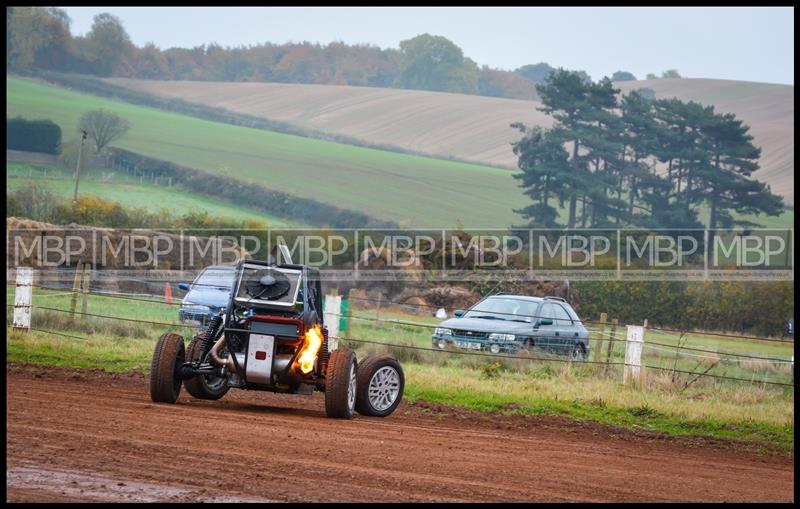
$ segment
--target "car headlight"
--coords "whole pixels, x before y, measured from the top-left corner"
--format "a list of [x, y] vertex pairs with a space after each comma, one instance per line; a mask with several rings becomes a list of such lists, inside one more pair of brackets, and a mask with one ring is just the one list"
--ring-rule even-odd
[[201, 314], [209, 314], [212, 312], [211, 307], [203, 305], [191, 304], [182, 306], [180, 310], [184, 313]]
[[438, 326], [435, 330], [435, 334], [438, 335], [448, 335], [448, 336], [452, 335], [452, 330], [447, 328], [438, 328]]
[[508, 341], [514, 341], [515, 339], [515, 335], [511, 334], [493, 333], [489, 335], [489, 339], [491, 340]]

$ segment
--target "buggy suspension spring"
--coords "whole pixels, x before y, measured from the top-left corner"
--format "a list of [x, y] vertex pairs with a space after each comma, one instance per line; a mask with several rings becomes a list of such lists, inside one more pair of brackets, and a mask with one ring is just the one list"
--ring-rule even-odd
[[203, 354], [208, 353], [214, 343], [214, 339], [221, 324], [223, 319], [221, 314], [214, 317], [210, 322], [204, 334], [202, 341], [202, 350]]
[[[323, 338], [322, 345], [320, 350], [319, 359], [319, 364], [320, 368], [327, 365], [330, 355], [329, 348], [329, 344], [328, 331], [327, 327], [323, 327], [322, 330], [323, 334]], [[324, 375], [325, 371], [320, 369], [322, 375]]]

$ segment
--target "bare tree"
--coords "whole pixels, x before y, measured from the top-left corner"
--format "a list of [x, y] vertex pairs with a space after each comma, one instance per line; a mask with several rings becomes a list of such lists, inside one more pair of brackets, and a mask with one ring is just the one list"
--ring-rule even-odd
[[94, 141], [97, 153], [101, 152], [108, 144], [126, 134], [131, 127], [131, 123], [111, 111], [101, 109], [88, 112], [84, 114], [80, 121], [79, 127], [88, 132], [89, 137]]

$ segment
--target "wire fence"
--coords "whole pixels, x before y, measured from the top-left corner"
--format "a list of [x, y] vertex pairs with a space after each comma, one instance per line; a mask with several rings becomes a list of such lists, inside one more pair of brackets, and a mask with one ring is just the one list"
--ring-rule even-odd
[[[793, 344], [792, 340], [708, 331], [668, 328], [648, 326], [648, 331], [667, 332], [689, 335], [712, 336], [736, 340], [763, 341]], [[119, 292], [103, 292], [96, 290], [92, 290], [87, 293], [105, 296], [111, 298], [117, 298], [177, 306], [183, 304], [177, 301], [171, 302], [166, 302], [163, 296], [150, 294], [150, 298], [143, 298], [146, 294], [134, 294]], [[348, 296], [348, 300], [368, 302], [377, 305], [393, 305], [412, 308], [418, 308], [455, 310], [460, 308], [420, 304], [410, 304], [405, 302], [370, 299], [360, 297]], [[508, 316], [526, 319], [552, 318], [549, 316], [519, 313], [512, 313], [490, 310], [482, 310], [495, 315]], [[70, 286], [34, 286], [38, 289], [49, 290], [61, 290], [70, 289]], [[609, 325], [611, 323], [593, 320], [581, 319], [582, 324]], [[135, 281], [164, 284], [171, 281], [131, 279]], [[206, 284], [195, 284], [191, 286], [203, 286], [220, 288], [220, 285]], [[619, 322], [616, 327], [623, 328], [634, 324], [628, 324]], [[471, 312], [482, 312], [480, 308], [471, 308]], [[177, 286], [177, 282], [170, 282]], [[65, 292], [66, 295], [73, 292]]]
[[[792, 340], [749, 335], [737, 333], [730, 333], [711, 331], [705, 331], [649, 326], [648, 330], [652, 331], [667, 332], [682, 334], [693, 334], [726, 338], [738, 340], [761, 341], [783, 343], [793, 343]], [[420, 303], [413, 303], [382, 299], [373, 299], [349, 295], [348, 300], [365, 302], [378, 306], [398, 306], [416, 310], [420, 308], [435, 310], [443, 309], [447, 312], [460, 309], [452, 306], [443, 306]], [[99, 276], [107, 276], [116, 281], [125, 281], [148, 285], [163, 285], [168, 284], [173, 285], [177, 288], [183, 281], [168, 279], [151, 279], [139, 277], [132, 277], [112, 271], [93, 269], [92, 274]], [[508, 313], [497, 311], [490, 311], [496, 315], [512, 316], [518, 318], [530, 319], [551, 318], [548, 316], [542, 316], [533, 314], [515, 313]], [[191, 287], [230, 288], [218, 283], [211, 283], [193, 282]], [[132, 300], [136, 299], [135, 295], [119, 292], [101, 292], [110, 297], [126, 297]], [[40, 286], [41, 289], [54, 289], [69, 290], [71, 286]], [[582, 319], [583, 324], [601, 324], [601, 321]], [[617, 327], [625, 327], [633, 324], [619, 323]], [[181, 305], [180, 302], [164, 303], [168, 305]], [[149, 294], [156, 298], [162, 298], [161, 296]], [[102, 293], [95, 290], [91, 293]], [[474, 308], [470, 311], [481, 311]]]
[[[396, 344], [344, 336], [333, 336], [337, 339], [349, 343], [372, 344], [390, 348], [397, 348], [433, 352], [439, 354], [464, 355], [498, 359], [513, 359], [529, 361], [542, 361], [551, 362], [574, 363], [574, 360], [553, 357], [519, 356], [485, 353], [479, 352], [445, 350], [402, 344]], [[643, 368], [683, 374], [755, 384], [763, 384], [789, 387], [793, 387], [793, 383], [751, 378], [742, 378], [696, 371], [684, 370], [677, 368], [643, 364]], [[85, 340], [89, 337], [76, 336], [43, 329], [31, 328], [31, 330], [63, 337]], [[591, 365], [614, 366], [626, 366], [625, 362], [606, 362], [583, 360], [580, 364]], [[81, 313], [87, 316], [93, 316], [101, 318], [109, 318], [124, 319], [120, 317], [110, 317], [102, 315], [87, 314]], [[160, 322], [153, 322], [125, 319], [127, 320], [148, 323], [155, 325], [165, 325]], [[246, 329], [240, 330], [244, 332], [250, 332]]]
[[[335, 336], [336, 338], [349, 343], [381, 345], [386, 348], [408, 349], [452, 355], [463, 355], [499, 359], [572, 363], [572, 359], [549, 356], [537, 356], [524, 349], [525, 355], [498, 354], [459, 350], [443, 349], [405, 344], [393, 343], [371, 339], [346, 336]], [[722, 352], [656, 342], [647, 342], [644, 347], [672, 354], [719, 360], [721, 356], [763, 360], [794, 365], [792, 361], [785, 359]], [[137, 323], [166, 327], [178, 327], [196, 330], [203, 329], [200, 325], [166, 322], [68, 310], [46, 306], [32, 305], [31, 308], [51, 312]], [[675, 366], [669, 367], [646, 364], [642, 364], [644, 368], [711, 378], [752, 383], [760, 383], [779, 386], [793, 386], [793, 383], [762, 379], [735, 377], [722, 374], [680, 369]], [[435, 325], [410, 322], [400, 320], [350, 316], [351, 319], [394, 325], [407, 325], [426, 329], [437, 328]], [[625, 366], [625, 362], [613, 361], [610, 355], [606, 361], [595, 361], [584, 359], [581, 363], [586, 365]], [[617, 338], [610, 332], [593, 331], [596, 337], [614, 343], [627, 343], [627, 339]], [[39, 328], [32, 328], [31, 330], [63, 337], [84, 340], [88, 338]], [[691, 354], [682, 350], [698, 351], [715, 356]], [[164, 304], [161, 302], [147, 300], [146, 302]], [[338, 318], [345, 316], [340, 314], [332, 314]], [[14, 308], [13, 304], [7, 304], [8, 308]], [[142, 301], [138, 298], [133, 300]]]
[[[91, 290], [84, 293], [104, 297], [172, 306], [182, 306], [180, 301], [166, 302], [162, 296], [151, 295], [150, 298], [143, 298], [146, 294], [130, 294], [118, 292], [106, 292], [95, 290]], [[683, 335], [713, 336], [718, 337], [737, 339], [769, 341], [775, 341], [785, 343], [794, 343], [778, 339], [748, 336], [737, 336], [726, 334], [710, 332], [648, 327], [648, 331], [667, 332], [674, 332]], [[730, 352], [708, 350], [685, 346], [679, 346], [648, 341], [649, 344], [679, 349], [690, 350], [763, 360], [769, 360], [788, 363], [788, 359], [747, 355]], [[347, 315], [348, 319], [403, 325], [432, 329], [440, 328], [439, 325], [414, 322], [404, 320], [355, 316]], [[550, 318], [537, 315], [517, 314], [486, 310], [485, 312], [497, 315], [507, 315], [523, 318]], [[81, 292], [72, 291], [54, 294], [37, 294], [37, 297], [45, 297], [68, 296]], [[69, 287], [41, 286], [34, 286], [34, 288], [44, 290], [62, 290]], [[583, 320], [581, 323], [600, 324], [611, 327], [610, 322], [589, 321]], [[600, 329], [589, 327], [588, 331], [597, 335], [601, 335]], [[627, 324], [618, 323], [616, 327], [620, 329], [627, 328]], [[616, 342], [624, 342], [627, 340], [620, 338], [612, 338]], [[364, 301], [368, 299], [351, 297], [350, 299]], [[174, 323], [169, 325], [183, 326], [183, 324]], [[342, 317], [346, 315], [337, 314], [333, 316]], [[368, 302], [376, 303], [375, 299]], [[480, 313], [480, 309], [474, 310]], [[607, 332], [602, 335], [608, 336]]]
[[[757, 360], [771, 361], [781, 363], [793, 363], [790, 359], [752, 355], [716, 350], [710, 350], [687, 346], [675, 345], [648, 340], [647, 345], [653, 345], [676, 350], [683, 350], [710, 353], [722, 356], [746, 358]], [[421, 323], [395, 319], [347, 315], [328, 313], [339, 318], [345, 317], [351, 320], [382, 323], [396, 325], [403, 325], [434, 330], [442, 328], [438, 325]], [[91, 291], [86, 293], [100, 296], [135, 301], [175, 306], [181, 306], [180, 302], [167, 303], [162, 300], [146, 299], [119, 293]], [[198, 328], [202, 326], [177, 323], [155, 322], [119, 317], [111, 317], [93, 314], [86, 315], [105, 318], [115, 318], [127, 321], [181, 327]], [[613, 342], [626, 343], [628, 339], [612, 336], [610, 332], [602, 332], [596, 328], [587, 328], [588, 332], [594, 335], [596, 339], [607, 339]], [[58, 294], [44, 294], [41, 296], [64, 296], [73, 295], [72, 291]], [[40, 306], [31, 306], [40, 309], [59, 312], [64, 310]], [[37, 289], [53, 290], [62, 288], [36, 286]], [[710, 334], [679, 331], [683, 334], [695, 334], [708, 335]], [[617, 328], [622, 329], [628, 326], [623, 324], [618, 324]], [[662, 331], [665, 329], [657, 329], [647, 328], [651, 330]], [[503, 313], [492, 312], [496, 314], [505, 314]], [[76, 311], [75, 314], [83, 314]], [[514, 315], [518, 316], [528, 316], [526, 315]]]

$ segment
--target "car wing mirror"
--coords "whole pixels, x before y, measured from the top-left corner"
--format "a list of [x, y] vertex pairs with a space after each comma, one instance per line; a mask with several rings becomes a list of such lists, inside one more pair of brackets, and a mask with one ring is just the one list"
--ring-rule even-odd
[[463, 316], [465, 312], [463, 309], [459, 309], [454, 311], [454, 316], [457, 318], [459, 318]]
[[189, 291], [190, 287], [189, 284], [185, 283], [179, 283], [178, 288], [185, 291]]
[[541, 318], [536, 322], [536, 326], [538, 327], [540, 326], [544, 326], [553, 325], [553, 320], [549, 318]]

